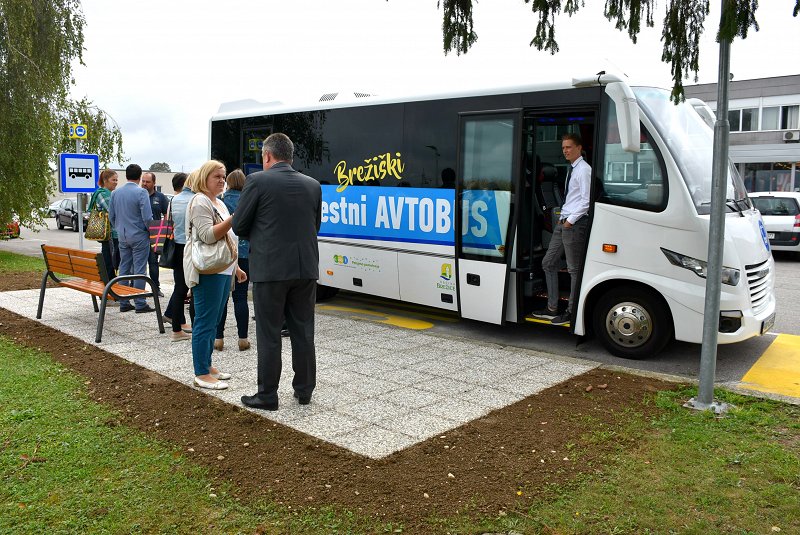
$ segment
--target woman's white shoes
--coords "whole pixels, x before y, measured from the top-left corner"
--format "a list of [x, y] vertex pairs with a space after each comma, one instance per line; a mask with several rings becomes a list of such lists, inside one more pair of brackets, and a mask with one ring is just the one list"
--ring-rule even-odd
[[[204, 381], [195, 376], [194, 383], [197, 387], [214, 390], [223, 390], [228, 388], [228, 384], [222, 381], [210, 382]], [[228, 379], [231, 376], [228, 374], [217, 374], [220, 375], [226, 375]]]
[[221, 371], [217, 373], [211, 373], [210, 375], [215, 378], [219, 380], [228, 380], [232, 377], [230, 373], [221, 372]]

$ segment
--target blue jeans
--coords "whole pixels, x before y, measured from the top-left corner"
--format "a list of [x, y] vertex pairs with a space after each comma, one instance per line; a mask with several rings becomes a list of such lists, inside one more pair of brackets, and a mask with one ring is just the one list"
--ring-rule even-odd
[[557, 311], [559, 294], [558, 275], [562, 254], [566, 257], [567, 269], [570, 275], [571, 283], [567, 312], [572, 313], [576, 295], [578, 271], [582, 268], [588, 222], [588, 217], [584, 216], [569, 228], [564, 228], [563, 224], [556, 225], [548, 249], [542, 262], [542, 267], [545, 273], [548, 297], [548, 309]]
[[[238, 335], [239, 339], [244, 339], [248, 337], [248, 329], [250, 317], [247, 296], [249, 285], [249, 279], [242, 283], [235, 282], [234, 289], [232, 295], [233, 303]], [[224, 329], [227, 318], [228, 301], [226, 300], [223, 310], [222, 316], [216, 330], [216, 338], [220, 339], [224, 338]], [[238, 266], [249, 276], [249, 258], [238, 258]]]
[[212, 354], [216, 328], [221, 316], [230, 291], [231, 275], [213, 274], [208, 275], [200, 274], [199, 279], [199, 284], [192, 288], [193, 299], [195, 307], [195, 315], [192, 326], [192, 353], [195, 377], [208, 374], [212, 365]]
[[[119, 240], [119, 252], [120, 258], [119, 275], [147, 275], [147, 268], [150, 246], [149, 237], [139, 242], [129, 242], [122, 239]], [[124, 281], [121, 284], [132, 286], [139, 289], [145, 289], [145, 282], [142, 280]], [[134, 298], [135, 308], [141, 309], [147, 306], [145, 298]], [[126, 299], [119, 300], [121, 306], [128, 306], [130, 300]]]

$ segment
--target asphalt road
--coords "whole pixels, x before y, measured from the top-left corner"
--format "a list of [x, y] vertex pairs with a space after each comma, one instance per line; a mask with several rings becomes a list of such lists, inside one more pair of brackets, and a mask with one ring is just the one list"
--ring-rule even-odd
[[[700, 345], [673, 342], [659, 357], [636, 361], [617, 358], [607, 353], [597, 340], [590, 339], [581, 342], [564, 328], [535, 324], [510, 324], [501, 327], [468, 320], [461, 320], [443, 311], [355, 294], [341, 292], [337, 297], [324, 303], [325, 309], [331, 313], [356, 316], [379, 321], [391, 316], [431, 323], [430, 329], [445, 336], [461, 337], [499, 344], [526, 348], [598, 362], [687, 377], [697, 377], [699, 369]], [[718, 346], [717, 380], [723, 382], [739, 380], [762, 354], [778, 334], [800, 334], [800, 257], [790, 253], [775, 253], [776, 271], [777, 316], [775, 325], [770, 334], [733, 345]], [[43, 242], [77, 249], [79, 234], [70, 230], [56, 230], [54, 219], [48, 219], [48, 228], [36, 232], [22, 228], [21, 239], [0, 242], [0, 249], [31, 255], [40, 255], [40, 246]], [[84, 249], [100, 252], [100, 244], [84, 239]], [[172, 274], [164, 273], [165, 279]]]

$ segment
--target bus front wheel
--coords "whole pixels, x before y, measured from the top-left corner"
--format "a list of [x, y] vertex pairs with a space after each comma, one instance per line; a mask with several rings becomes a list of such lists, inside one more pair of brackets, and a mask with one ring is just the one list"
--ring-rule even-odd
[[672, 337], [672, 327], [669, 314], [665, 304], [649, 290], [633, 287], [635, 288], [615, 288], [609, 291], [600, 298], [594, 310], [594, 327], [595, 333], [609, 352], [616, 356], [629, 359], [640, 359], [657, 355], [668, 344]]

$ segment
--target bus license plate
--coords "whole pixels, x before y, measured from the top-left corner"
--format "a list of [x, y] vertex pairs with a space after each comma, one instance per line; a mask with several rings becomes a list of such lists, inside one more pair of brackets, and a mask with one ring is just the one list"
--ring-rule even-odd
[[773, 313], [762, 323], [761, 334], [763, 335], [773, 328], [775, 321], [775, 313]]
[[768, 239], [772, 240], [775, 239], [775, 233], [767, 233], [767, 235]]

